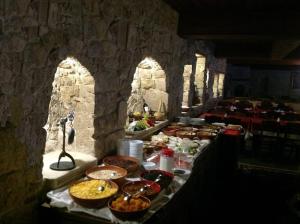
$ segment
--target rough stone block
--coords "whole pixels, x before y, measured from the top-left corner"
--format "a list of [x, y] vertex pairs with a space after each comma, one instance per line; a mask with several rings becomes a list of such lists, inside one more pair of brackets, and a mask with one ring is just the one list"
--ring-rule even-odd
[[132, 85], [131, 83], [132, 89], [133, 90], [137, 90], [141, 88], [141, 84], [140, 80], [133, 80]]
[[82, 84], [85, 85], [94, 85], [95, 83], [93, 76], [85, 76], [80, 80], [82, 80]]
[[124, 127], [125, 123], [127, 116], [127, 102], [125, 101], [121, 101], [118, 106], [118, 126], [122, 127], [123, 125]]
[[184, 85], [183, 90], [188, 92], [189, 90], [190, 92], [191, 86], [189, 79], [188, 81], [184, 81], [184, 84], [183, 87]]
[[166, 76], [165, 71], [163, 70], [157, 70], [153, 73], [153, 77], [154, 79], [161, 78], [165, 78]]
[[2, 35], [4, 31], [3, 30], [3, 21], [4, 20], [0, 19], [0, 35]]
[[140, 78], [145, 79], [151, 79], [152, 77], [152, 71], [151, 69], [147, 69], [139, 68], [137, 71], [138, 74]]
[[6, 175], [0, 176], [0, 192], [1, 190], [0, 199], [0, 210], [3, 214], [5, 211], [9, 211], [13, 209], [18, 205], [22, 205], [24, 200], [26, 197], [27, 184], [26, 183], [26, 176], [24, 175], [24, 171], [20, 172], [14, 172]]
[[156, 79], [155, 80], [155, 89], [156, 89], [166, 92], [166, 79], [164, 78], [158, 78]]
[[144, 89], [148, 89], [153, 88], [155, 84], [154, 81], [155, 80], [149, 79], [143, 79], [142, 77], [141, 82], [141, 88]]
[[150, 89], [144, 92], [146, 93], [143, 95], [146, 102], [153, 111], [157, 111], [159, 106], [160, 100], [165, 104], [167, 110], [168, 106], [168, 93], [158, 90], [154, 89]]

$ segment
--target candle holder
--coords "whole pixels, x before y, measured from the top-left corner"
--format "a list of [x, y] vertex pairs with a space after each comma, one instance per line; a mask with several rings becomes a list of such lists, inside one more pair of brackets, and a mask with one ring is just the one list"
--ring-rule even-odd
[[[60, 120], [60, 124], [58, 124], [62, 127], [63, 135], [63, 140], [62, 151], [59, 156], [58, 158], [58, 162], [53, 163], [50, 165], [50, 169], [60, 171], [71, 170], [75, 168], [76, 167], [74, 158], [68, 153], [65, 150], [65, 144], [66, 128], [66, 124], [69, 120], [71, 123], [71, 130], [69, 134], [68, 143], [71, 144], [72, 144], [74, 139], [75, 133], [75, 131], [72, 126], [72, 123], [74, 119], [74, 112], [70, 112], [67, 117], [61, 118]], [[62, 157], [66, 157], [70, 158], [71, 161], [60, 161]]]

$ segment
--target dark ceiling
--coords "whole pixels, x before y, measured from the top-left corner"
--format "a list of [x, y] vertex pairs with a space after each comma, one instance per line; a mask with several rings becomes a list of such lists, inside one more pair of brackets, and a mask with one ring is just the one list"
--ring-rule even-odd
[[203, 40], [208, 40], [214, 42], [216, 47], [215, 54], [218, 57], [223, 57], [227, 58], [229, 63], [235, 64], [252, 65], [300, 66], [300, 0], [164, 0], [179, 13], [178, 34], [184, 38]]

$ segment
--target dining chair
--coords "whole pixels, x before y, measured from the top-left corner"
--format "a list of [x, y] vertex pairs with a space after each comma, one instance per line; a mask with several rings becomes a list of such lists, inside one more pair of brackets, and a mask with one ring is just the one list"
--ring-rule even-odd
[[276, 159], [280, 157], [280, 148], [281, 142], [280, 127], [280, 123], [275, 120], [263, 120], [261, 124], [257, 127], [256, 131], [253, 134], [253, 151], [255, 155], [255, 156], [262, 157], [266, 159]]
[[289, 159], [295, 162], [298, 162], [300, 158], [299, 159], [300, 154], [299, 149], [300, 151], [300, 123], [296, 122], [289, 122], [283, 127], [284, 137], [283, 141], [281, 145], [284, 155], [286, 155], [288, 159]]

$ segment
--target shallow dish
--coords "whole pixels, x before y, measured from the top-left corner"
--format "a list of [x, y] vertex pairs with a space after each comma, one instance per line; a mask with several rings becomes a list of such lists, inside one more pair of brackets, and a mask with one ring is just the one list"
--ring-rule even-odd
[[[118, 218], [122, 220], [137, 220], [143, 217], [151, 206], [151, 202], [148, 198], [141, 196], [136, 199], [139, 200], [135, 202], [136, 198], [133, 198], [128, 202], [124, 200], [124, 195], [119, 195], [119, 196], [111, 198], [108, 203], [108, 206], [113, 215]], [[138, 207], [135, 205], [139, 204], [139, 206]], [[137, 207], [132, 207], [135, 206]]]
[[161, 189], [167, 188], [172, 181], [174, 177], [174, 175], [172, 173], [165, 171], [157, 169], [153, 169], [155, 170], [148, 170], [142, 173], [141, 176], [142, 178], [146, 180], [155, 181], [159, 175], [161, 175], [160, 179], [156, 182], [160, 185]]
[[147, 161], [149, 162], [144, 162], [142, 163], [143, 167], [147, 170], [154, 169], [156, 165], [154, 162], [151, 162]]
[[216, 137], [216, 133], [212, 132], [204, 131], [200, 131], [198, 132], [197, 133], [197, 137], [201, 139], [212, 139]]
[[191, 171], [187, 169], [178, 168], [174, 168], [173, 171], [174, 175], [181, 176], [187, 176], [191, 174]]
[[176, 136], [176, 132], [180, 129], [178, 128], [170, 128], [168, 127], [162, 130], [162, 131], [165, 135], [170, 136]]
[[138, 170], [139, 166], [139, 160], [133, 157], [126, 156], [122, 156], [118, 155], [119, 156], [110, 156], [106, 157], [103, 159], [103, 163], [106, 165], [111, 165], [120, 167], [126, 169], [128, 173], [132, 173]]
[[110, 165], [107, 165], [103, 166], [97, 166], [87, 169], [85, 173], [88, 178], [93, 179], [111, 180], [118, 184], [120, 186], [125, 182], [125, 178], [127, 175], [127, 170], [123, 168], [116, 166]]
[[[105, 206], [110, 198], [117, 193], [119, 188], [117, 184], [111, 181], [105, 180], [97, 180], [91, 179], [93, 180], [85, 180], [76, 182], [69, 187], [69, 193], [72, 199], [78, 204], [84, 207], [91, 208], [99, 208]], [[103, 187], [102, 191], [101, 187]]]
[[160, 185], [158, 183], [148, 180], [140, 180], [142, 181], [137, 181], [129, 182], [123, 185], [122, 187], [122, 191], [125, 193], [127, 193], [133, 195], [139, 193], [140, 189], [144, 187], [145, 187], [145, 189], [141, 195], [146, 197], [150, 199], [151, 200], [155, 198], [159, 193], [161, 189]]
[[196, 133], [192, 131], [177, 131], [176, 134], [177, 137], [181, 138], [185, 138], [194, 139], [192, 138], [196, 137]]

